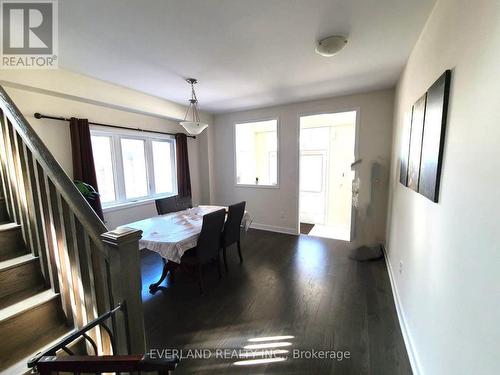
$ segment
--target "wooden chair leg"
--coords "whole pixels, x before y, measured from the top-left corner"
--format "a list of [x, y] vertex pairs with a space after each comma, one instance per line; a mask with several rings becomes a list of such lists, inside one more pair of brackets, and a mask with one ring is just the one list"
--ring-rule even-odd
[[241, 247], [240, 240], [238, 240], [237, 243], [238, 250], [240, 261], [241, 264], [243, 261], [242, 253], [241, 251]]
[[202, 267], [200, 264], [198, 267], [198, 280], [199, 284], [200, 294], [203, 294], [204, 292], [203, 284]]
[[225, 267], [226, 272], [230, 271], [228, 270], [228, 266], [226, 252], [226, 247], [223, 247], [223, 256]]

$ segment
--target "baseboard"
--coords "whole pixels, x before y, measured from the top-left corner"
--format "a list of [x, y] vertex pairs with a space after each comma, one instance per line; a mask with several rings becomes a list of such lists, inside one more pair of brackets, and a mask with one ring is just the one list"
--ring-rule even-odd
[[287, 234], [298, 235], [297, 230], [298, 229], [289, 228], [274, 226], [263, 224], [252, 222], [250, 226], [250, 228], [274, 232]]
[[394, 279], [394, 274], [386, 251], [385, 246], [382, 246], [384, 257], [394, 299], [398, 318], [404, 341], [407, 352], [410, 362], [411, 367], [414, 375], [422, 375], [419, 364], [414, 347], [412, 338], [407, 325], [404, 312], [396, 285]]

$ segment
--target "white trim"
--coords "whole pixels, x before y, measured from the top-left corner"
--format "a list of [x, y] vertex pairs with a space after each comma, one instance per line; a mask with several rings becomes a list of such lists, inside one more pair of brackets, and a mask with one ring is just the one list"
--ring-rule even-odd
[[249, 228], [255, 229], [273, 232], [282, 233], [287, 234], [298, 235], [298, 233], [297, 229], [289, 228], [282, 227], [269, 225], [252, 222], [252, 223]]
[[266, 189], [279, 189], [279, 186], [277, 185], [266, 185], [248, 184], [237, 184], [233, 186], [236, 188], [249, 188]]
[[[155, 198], [150, 198], [133, 201], [119, 203], [115, 204], [105, 207], [102, 208], [104, 214], [105, 213], [123, 210], [128, 209], [134, 207], [152, 204], [157, 199], [163, 198], [161, 197], [153, 197]], [[166, 197], [168, 196], [163, 196]]]
[[422, 374], [421, 369], [410, 332], [410, 331], [407, 325], [405, 316], [403, 308], [396, 284], [392, 268], [384, 245], [382, 248], [383, 252], [392, 292], [396, 308], [398, 318], [406, 349], [409, 359], [413, 374], [418, 375]]

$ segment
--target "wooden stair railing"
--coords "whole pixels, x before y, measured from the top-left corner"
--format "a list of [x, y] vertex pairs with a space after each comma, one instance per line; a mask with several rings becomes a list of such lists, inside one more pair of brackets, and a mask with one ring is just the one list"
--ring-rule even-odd
[[128, 373], [137, 372], [140, 374], [144, 372], [150, 373], [155, 372], [162, 375], [170, 374], [177, 367], [177, 360], [173, 358], [151, 359], [146, 356], [136, 355], [119, 355], [117, 356], [73, 356], [57, 358], [55, 357], [42, 357], [38, 363], [38, 371], [40, 375], [49, 375], [54, 372], [77, 373], [75, 374], [86, 373], [92, 373], [99, 374], [105, 372], [110, 373], [119, 373], [124, 372]]
[[10, 219], [21, 225], [23, 238], [35, 257], [39, 257], [43, 276], [48, 287], [61, 296], [63, 310], [69, 324], [78, 329], [123, 302], [126, 306], [127, 314], [116, 314], [111, 330], [116, 340], [116, 347], [113, 353], [109, 335], [97, 326], [89, 334], [97, 344], [99, 355], [122, 354], [143, 354], [145, 350], [144, 320], [142, 310], [140, 264], [138, 244], [142, 232], [128, 228], [121, 228], [110, 232], [98, 217], [2, 87], [0, 85], [0, 173], [7, 211]]

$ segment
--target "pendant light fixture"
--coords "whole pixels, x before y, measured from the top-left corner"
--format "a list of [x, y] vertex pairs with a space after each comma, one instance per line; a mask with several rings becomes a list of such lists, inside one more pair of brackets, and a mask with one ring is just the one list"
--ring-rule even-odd
[[189, 134], [193, 135], [197, 135], [199, 134], [208, 127], [208, 124], [201, 122], [198, 110], [198, 102], [194, 88], [194, 84], [197, 84], [197, 79], [191, 78], [185, 79], [191, 86], [191, 99], [189, 100], [189, 104], [184, 120], [180, 123]]

